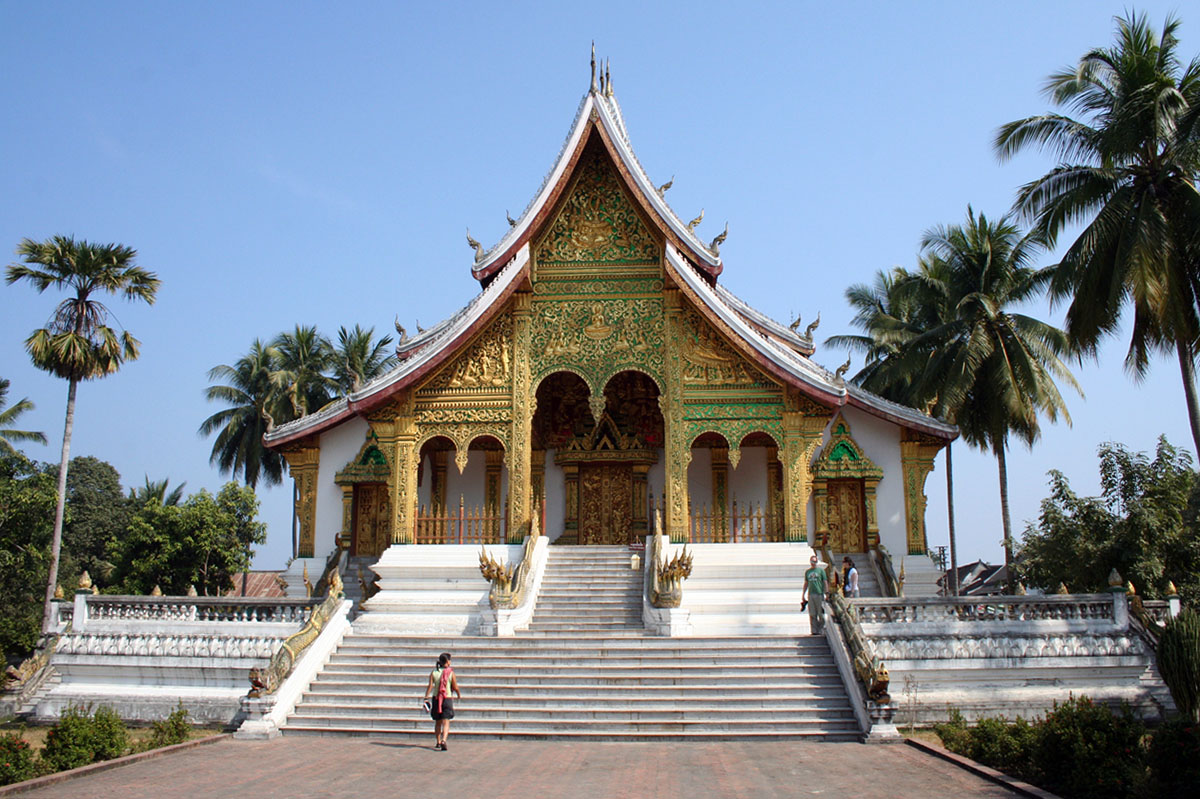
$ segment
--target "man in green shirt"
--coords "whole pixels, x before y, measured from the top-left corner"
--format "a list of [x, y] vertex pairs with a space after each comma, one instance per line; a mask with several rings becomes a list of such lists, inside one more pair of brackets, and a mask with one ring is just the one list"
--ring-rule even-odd
[[813, 555], [810, 559], [810, 568], [804, 573], [804, 585], [802, 593], [802, 608], [806, 605], [809, 613], [811, 633], [815, 635], [823, 634], [825, 620], [824, 615], [824, 599], [827, 592], [827, 576], [825, 570], [819, 567], [817, 555]]

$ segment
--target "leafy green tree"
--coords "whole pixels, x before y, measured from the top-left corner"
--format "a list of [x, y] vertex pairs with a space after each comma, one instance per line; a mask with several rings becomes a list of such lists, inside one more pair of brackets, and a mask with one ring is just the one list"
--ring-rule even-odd
[[[67, 505], [70, 515], [64, 526], [60, 583], [73, 586], [80, 573], [86, 569], [97, 584], [107, 583], [113, 567], [107, 558], [109, 548], [123, 533], [129, 521], [129, 504], [121, 485], [119, 472], [110, 464], [91, 456], [83, 456], [71, 459], [67, 481]], [[51, 466], [50, 473], [57, 471]]]
[[232, 588], [234, 575], [248, 568], [252, 552], [251, 546], [265, 541], [265, 525], [257, 520], [258, 501], [252, 489], [228, 482], [215, 497], [203, 490], [190, 496], [181, 505], [165, 506], [153, 498], [134, 512], [125, 536], [113, 546], [114, 580], [129, 594], [148, 594], [156, 584], [167, 594], [182, 595], [193, 584], [201, 595], [218, 595]]
[[290, 404], [293, 418], [297, 418], [320, 409], [332, 399], [332, 393], [337, 387], [335, 380], [328, 374], [333, 364], [333, 349], [328, 339], [320, 334], [315, 326], [297, 325], [292, 333], [281, 333], [271, 344], [277, 354], [276, 369], [272, 376], [276, 384], [285, 394]]
[[1099, 592], [1107, 589], [1109, 572], [1115, 569], [1147, 598], [1160, 598], [1173, 581], [1186, 605], [1200, 601], [1200, 481], [1188, 452], [1173, 446], [1160, 437], [1153, 459], [1142, 453], [1132, 453], [1120, 444], [1108, 443], [1099, 447], [1100, 497], [1081, 497], [1072, 490], [1066, 477], [1056, 469], [1049, 472], [1050, 496], [1042, 501], [1038, 524], [1027, 524], [1021, 545], [1020, 574], [1027, 583], [1053, 591], [1061, 582], [1074, 592]]
[[338, 341], [333, 353], [332, 363], [333, 375], [339, 394], [345, 396], [360, 389], [367, 383], [391, 369], [397, 359], [388, 350], [393, 338], [388, 334], [374, 341], [374, 326], [364, 331], [357, 323], [351, 331], [343, 326], [338, 329]]
[[66, 290], [71, 296], [61, 302], [46, 327], [35, 330], [24, 343], [34, 365], [68, 381], [68, 395], [58, 482], [58, 496], [43, 616], [43, 632], [50, 631], [53, 595], [57, 582], [65, 509], [67, 475], [78, 382], [96, 379], [115, 373], [125, 361], [138, 358], [140, 344], [127, 330], [119, 333], [108, 325], [109, 310], [93, 296], [104, 293], [153, 304], [160, 281], [153, 273], [135, 265], [136, 250], [120, 244], [95, 244], [60, 235], [42, 242], [23, 239], [16, 252], [25, 262], [8, 265], [5, 282], [29, 281], [40, 293], [52, 288]]
[[291, 408], [278, 390], [273, 376], [278, 355], [276, 350], [256, 339], [251, 346], [251, 351], [232, 366], [220, 365], [207, 372], [210, 380], [224, 380], [222, 384], [210, 386], [205, 393], [209, 402], [222, 402], [228, 406], [207, 418], [198, 429], [201, 435], [217, 434], [211, 452], [210, 463], [217, 464], [222, 474], [240, 475], [248, 487], [255, 488], [261, 478], [268, 485], [281, 483], [286, 464], [279, 453], [268, 449], [263, 444], [263, 437], [276, 423], [289, 420]]
[[47, 443], [45, 433], [12, 429], [18, 418], [25, 413], [34, 409], [34, 404], [25, 397], [7, 409], [3, 408], [7, 403], [7, 396], [10, 386], [10, 381], [6, 379], [0, 379], [0, 452], [14, 452], [13, 442], [33, 441], [43, 444]]
[[21, 454], [0, 452], [0, 656], [25, 657], [33, 650], [41, 630], [40, 584], [46, 579], [53, 531], [53, 511], [56, 501], [54, 478]]
[[1002, 159], [1033, 146], [1050, 152], [1060, 160], [1059, 166], [1021, 188], [1016, 206], [1050, 243], [1069, 224], [1087, 223], [1066, 252], [1049, 288], [1052, 300], [1069, 300], [1065, 328], [1076, 351], [1094, 355], [1100, 340], [1116, 331], [1125, 306], [1133, 306], [1133, 325], [1126, 366], [1137, 378], [1147, 373], [1152, 353], [1174, 351], [1179, 363], [1194, 444], [1200, 452], [1200, 413], [1195, 384], [1195, 359], [1200, 338], [1200, 245], [1200, 198], [1194, 181], [1200, 170], [1200, 59], [1183, 66], [1178, 56], [1177, 19], [1169, 17], [1157, 37], [1142, 14], [1117, 18], [1116, 40], [1112, 47], [1090, 50], [1076, 64], [1050, 76], [1044, 89], [1053, 104], [1073, 115], [1049, 113], [1007, 123], [998, 132], [994, 146]]

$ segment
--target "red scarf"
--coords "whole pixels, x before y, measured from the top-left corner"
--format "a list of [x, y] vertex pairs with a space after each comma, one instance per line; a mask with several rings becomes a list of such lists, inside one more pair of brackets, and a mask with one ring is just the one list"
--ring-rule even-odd
[[442, 711], [442, 703], [443, 697], [449, 697], [450, 681], [454, 671], [448, 664], [441, 672], [436, 699], [437, 712], [441, 715]]

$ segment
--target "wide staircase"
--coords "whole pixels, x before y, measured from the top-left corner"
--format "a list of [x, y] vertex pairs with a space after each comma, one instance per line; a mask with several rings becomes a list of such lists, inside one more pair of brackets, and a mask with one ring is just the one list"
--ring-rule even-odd
[[833, 558], [833, 564], [841, 581], [843, 557], [849, 556], [858, 570], [859, 577], [860, 597], [881, 597], [883, 594], [871, 562], [869, 553], [834, 553]]
[[283, 728], [285, 734], [366, 735], [425, 739], [432, 734], [432, 723], [419, 704], [438, 653], [449, 650], [465, 698], [457, 704], [452, 737], [600, 740], [690, 740], [750, 738], [858, 739], [859, 729], [825, 638], [813, 636], [663, 638], [646, 636], [641, 623], [642, 572], [632, 569], [627, 548], [553, 547], [530, 629], [513, 638], [403, 636], [350, 632]]

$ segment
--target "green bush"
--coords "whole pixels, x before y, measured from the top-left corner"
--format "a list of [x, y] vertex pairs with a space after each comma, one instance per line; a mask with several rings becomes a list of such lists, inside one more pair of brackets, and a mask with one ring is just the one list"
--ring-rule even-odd
[[128, 730], [114, 711], [106, 707], [97, 708], [94, 716], [89, 716], [89, 708], [73, 705], [64, 711], [55, 725], [49, 730], [42, 753], [42, 758], [53, 772], [71, 769], [120, 756], [128, 750]]
[[1167, 685], [1178, 709], [1184, 717], [1194, 722], [1200, 721], [1200, 614], [1190, 609], [1184, 609], [1174, 618], [1169, 620], [1162, 631], [1157, 647], [1157, 664], [1163, 680]]
[[1055, 703], [1054, 709], [1037, 724], [1033, 764], [1040, 776], [1039, 785], [1067, 797], [1131, 797], [1143, 781], [1145, 759], [1142, 741], [1145, 734], [1144, 725], [1134, 717], [1129, 706], [1123, 706], [1120, 713], [1114, 713], [1106, 706], [1096, 704], [1086, 696], [1072, 697], [1062, 704]]
[[1012, 775], [1027, 779], [1034, 777], [1033, 755], [1037, 729], [1022, 717], [1010, 722], [1003, 717], [981, 719], [976, 726], [970, 729], [970, 744], [968, 756], [974, 760]]
[[1194, 799], [1200, 789], [1200, 725], [1189, 721], [1180, 720], [1166, 723], [1156, 731], [1149, 746], [1148, 759], [1153, 782], [1153, 789], [1150, 793], [1160, 799]]
[[934, 725], [934, 731], [939, 737], [945, 747], [950, 751], [960, 755], [970, 757], [971, 734], [966, 722], [960, 711], [956, 708], [949, 708], [949, 722]]
[[36, 775], [34, 754], [29, 745], [21, 736], [13, 733], [0, 735], [0, 785], [6, 785], [30, 779]]
[[190, 732], [190, 726], [187, 720], [188, 712], [181, 704], [165, 720], [153, 721], [150, 735], [143, 747], [148, 750], [181, 743], [188, 740]]

